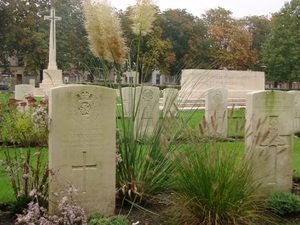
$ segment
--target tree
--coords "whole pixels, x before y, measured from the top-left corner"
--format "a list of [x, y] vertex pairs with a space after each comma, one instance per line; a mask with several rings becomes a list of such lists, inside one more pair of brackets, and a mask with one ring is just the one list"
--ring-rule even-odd
[[10, 25], [9, 21], [12, 20], [12, 16], [6, 6], [7, 3], [1, 0], [0, 1], [0, 66], [4, 68], [4, 72], [6, 73], [8, 69], [9, 63], [7, 59], [6, 55], [9, 54], [10, 50], [9, 46], [6, 44], [7, 40], [9, 40], [10, 33], [8, 33], [6, 28]]
[[248, 16], [246, 17], [241, 19], [240, 21], [243, 25], [245, 30], [248, 32], [251, 37], [251, 45], [250, 49], [254, 52], [257, 57], [257, 61], [252, 60], [253, 65], [249, 65], [251, 70], [259, 71], [263, 71], [264, 69], [264, 65], [262, 61], [262, 47], [271, 31], [271, 22], [269, 18], [265, 16]]
[[289, 86], [291, 89], [293, 81], [299, 81], [300, 75], [299, 73], [300, 69], [300, 19], [300, 0], [291, 0], [290, 2], [286, 2], [279, 12], [274, 14], [271, 23], [271, 32], [263, 48], [263, 61], [266, 66], [267, 79], [277, 82], [289, 82]]
[[45, 23], [43, 19], [43, 15], [48, 7], [48, 1], [38, 0], [33, 0], [30, 5], [27, 1], [21, 1], [19, 0], [15, 1], [7, 0], [3, 2], [4, 9], [9, 16], [9, 20], [4, 29], [4, 32], [8, 33], [8, 37], [3, 40], [3, 45], [8, 47], [1, 52], [10, 56], [15, 56], [19, 57], [19, 59], [24, 61], [25, 69], [25, 74], [38, 74], [38, 71], [42, 71], [45, 67], [47, 58], [47, 48], [45, 29]]
[[170, 73], [174, 75], [178, 74], [183, 68], [205, 68], [209, 64], [209, 60], [207, 56], [207, 53], [209, 49], [209, 45], [207, 41], [206, 34], [207, 31], [202, 20], [196, 17], [189, 13], [184, 9], [183, 10], [179, 9], [170, 9], [163, 12], [162, 15], [161, 26], [163, 30], [163, 39], [170, 40], [173, 46], [176, 58], [175, 62], [171, 65], [170, 69]]
[[0, 3], [1, 8], [0, 12], [0, 16], [4, 18], [0, 23], [5, 25], [1, 27], [0, 43], [2, 58], [7, 54], [11, 56], [14, 55], [21, 56], [20, 59], [24, 62], [25, 70], [24, 74], [32, 74], [39, 75], [42, 79], [43, 69], [47, 69], [48, 58], [50, 23], [48, 20], [44, 20], [44, 16], [49, 16], [51, 6], [56, 9], [56, 15], [62, 17], [62, 21], [56, 22], [57, 50], [57, 61], [58, 67], [64, 71], [69, 71], [72, 69], [85, 69], [91, 65], [95, 61], [89, 50], [83, 23], [83, 19], [82, 0], [55, 0], [51, 1], [45, 0], [32, 0], [31, 2], [20, 0], [1, 0]]
[[[141, 38], [139, 57], [138, 70], [140, 74], [141, 81], [149, 79], [151, 75], [153, 69], [158, 69], [161, 74], [170, 75], [170, 67], [175, 59], [175, 55], [173, 51], [173, 47], [171, 43], [168, 39], [163, 39], [163, 30], [161, 24], [162, 17], [159, 13], [158, 7], [156, 10], [155, 19], [153, 22], [151, 31]], [[123, 31], [126, 39], [126, 43], [129, 49], [129, 57], [131, 64], [131, 68], [134, 68], [135, 63], [137, 59], [138, 43], [137, 36], [133, 32], [131, 28], [132, 24], [130, 17], [132, 8], [128, 7], [124, 13], [120, 11], [119, 13], [120, 19], [121, 17]]]
[[210, 9], [203, 15], [203, 19], [205, 23], [208, 28], [208, 35], [211, 40], [211, 46], [210, 57], [213, 63], [213, 67], [217, 69], [221, 68], [225, 68], [237, 70], [243, 70], [252, 69], [253, 65], [257, 60], [257, 56], [256, 52], [251, 49], [252, 39], [251, 35], [245, 30], [242, 23], [232, 17], [232, 12], [219, 7], [216, 9]]
[[[83, 3], [85, 2], [82, 0], [52, 0], [51, 7], [54, 7], [58, 16], [62, 17], [62, 20], [58, 22], [56, 27], [57, 43], [57, 62], [59, 68], [65, 71], [69, 71], [73, 69], [82, 70], [94, 70], [90, 68], [99, 67], [99, 60], [96, 59], [90, 51], [88, 46], [87, 33], [84, 26]], [[49, 28], [49, 22], [48, 25]]]
[[268, 17], [264, 16], [251, 16], [241, 19], [241, 21], [244, 25], [246, 31], [250, 34], [252, 38], [251, 40], [252, 44], [251, 45], [251, 49], [256, 52], [258, 57], [258, 61], [253, 65], [252, 69], [259, 71], [264, 70], [264, 65], [262, 61], [262, 47], [270, 33], [271, 27], [270, 19]]
[[[36, 37], [37, 34], [40, 35], [39, 30], [42, 26], [39, 22], [41, 15], [36, 13], [39, 7], [39, 12], [43, 11], [45, 2], [39, 1], [35, 1], [30, 4], [25, 1], [1, 0], [1, 9], [5, 12], [4, 17], [4, 23], [2, 29], [4, 39], [0, 39], [2, 48], [0, 54], [8, 56], [16, 56], [24, 60], [26, 55], [28, 61], [26, 65], [25, 71], [27, 72], [31, 62], [31, 56], [36, 54], [37, 51], [40, 51], [40, 48], [37, 48], [38, 42], [40, 41], [44, 42], [44, 38]], [[30, 46], [27, 44], [30, 43]]]

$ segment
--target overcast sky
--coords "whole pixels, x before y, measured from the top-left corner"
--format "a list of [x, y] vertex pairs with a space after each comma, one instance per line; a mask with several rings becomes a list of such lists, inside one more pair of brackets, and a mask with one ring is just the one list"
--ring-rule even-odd
[[[162, 11], [170, 8], [174, 9], [178, 8], [183, 9], [185, 8], [188, 12], [200, 17], [207, 10], [212, 8], [216, 8], [219, 6], [227, 10], [230, 10], [235, 18], [240, 18], [245, 16], [262, 15], [269, 15], [280, 10], [284, 5], [287, 0], [156, 0], [157, 4]], [[136, 0], [110, 0], [112, 6], [118, 9], [124, 10], [129, 6], [135, 4]]]

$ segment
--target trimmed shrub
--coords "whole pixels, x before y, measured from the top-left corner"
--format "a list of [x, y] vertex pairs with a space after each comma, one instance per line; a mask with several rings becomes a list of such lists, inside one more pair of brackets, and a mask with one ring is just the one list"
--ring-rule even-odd
[[283, 215], [288, 214], [300, 212], [300, 200], [298, 196], [292, 193], [288, 192], [281, 191], [277, 191], [270, 195], [266, 200], [264, 206], [267, 210], [270, 210], [279, 215]]
[[88, 220], [88, 225], [129, 225], [130, 223], [128, 219], [124, 216], [122, 215], [112, 216], [108, 218], [104, 218], [102, 214], [100, 213], [95, 213], [88, 216], [87, 222]]

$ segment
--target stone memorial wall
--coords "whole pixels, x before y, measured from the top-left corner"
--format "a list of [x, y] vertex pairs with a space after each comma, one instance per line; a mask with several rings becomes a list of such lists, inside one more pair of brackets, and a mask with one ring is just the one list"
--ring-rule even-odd
[[265, 89], [265, 76], [264, 72], [246, 71], [220, 70], [212, 70], [190, 69], [182, 70], [181, 81], [181, 85], [180, 98], [184, 100], [187, 99], [198, 99], [205, 98], [205, 90], [212, 88], [224, 88], [228, 90], [228, 98], [246, 98], [246, 93], [256, 91], [261, 91]]

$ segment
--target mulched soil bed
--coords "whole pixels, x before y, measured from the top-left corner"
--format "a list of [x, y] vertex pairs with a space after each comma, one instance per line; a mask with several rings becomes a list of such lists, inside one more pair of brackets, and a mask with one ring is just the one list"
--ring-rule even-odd
[[[116, 211], [116, 215], [121, 214], [127, 216], [131, 223], [135, 223], [139, 221], [138, 225], [161, 225], [165, 224], [166, 225], [170, 224], [170, 205], [167, 201], [156, 200], [153, 204], [144, 206], [145, 210], [139, 209], [135, 207], [131, 208], [129, 204], [122, 207], [117, 204]], [[8, 211], [8, 206], [3, 204], [4, 205], [0, 205], [0, 225], [11, 225], [15, 224], [15, 220], [16, 216], [12, 214]], [[283, 224], [300, 224], [300, 213], [296, 213], [298, 214], [287, 215], [282, 221]], [[293, 192], [300, 197], [300, 180], [296, 180], [294, 184]], [[261, 225], [266, 225], [268, 224], [262, 223], [258, 223]], [[183, 222], [182, 224], [189, 225]], [[279, 222], [274, 224], [280, 224]]]

